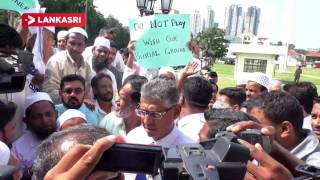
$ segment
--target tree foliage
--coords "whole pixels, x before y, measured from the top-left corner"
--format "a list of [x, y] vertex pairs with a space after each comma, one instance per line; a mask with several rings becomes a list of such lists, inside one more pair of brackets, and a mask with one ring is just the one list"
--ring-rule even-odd
[[207, 57], [211, 57], [215, 59], [224, 57], [228, 51], [228, 45], [229, 41], [224, 38], [225, 34], [224, 30], [217, 28], [207, 28], [198, 34], [197, 39], [198, 43], [200, 47], [203, 51], [204, 53], [203, 55]]
[[[129, 40], [129, 32], [128, 28], [122, 26], [122, 25], [118, 20], [111, 16], [105, 18], [101, 13], [96, 10], [92, 0], [78, 0], [63, 1], [61, 0], [40, 0], [41, 6], [47, 8], [46, 12], [67, 13], [85, 13], [86, 2], [87, 4], [87, 11], [88, 13], [86, 17], [87, 19], [87, 30], [89, 38], [89, 44], [92, 44], [95, 38], [98, 36], [100, 28], [104, 27], [108, 27], [113, 28], [116, 35], [115, 40], [119, 47], [125, 47]], [[66, 28], [57, 28], [56, 31], [57, 32]]]
[[130, 39], [130, 35], [128, 27], [123, 27], [121, 23], [111, 15], [109, 15], [106, 19], [106, 23], [105, 27], [112, 28], [113, 28], [114, 33], [114, 37], [115, 41], [117, 44], [119, 48], [121, 48], [126, 47]]
[[290, 43], [288, 47], [290, 49], [295, 49], [295, 45]]

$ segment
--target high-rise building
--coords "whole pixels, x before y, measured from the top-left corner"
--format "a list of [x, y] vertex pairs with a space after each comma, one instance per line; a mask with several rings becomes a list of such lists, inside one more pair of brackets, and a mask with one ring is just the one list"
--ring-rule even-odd
[[259, 34], [258, 33], [258, 29], [260, 18], [260, 8], [254, 7], [256, 6], [250, 6], [252, 7], [248, 7], [245, 18], [244, 28], [244, 32], [250, 32], [255, 35]]
[[246, 33], [251, 33], [255, 35], [259, 34], [258, 33], [258, 29], [260, 18], [260, 16], [261, 10], [255, 6], [251, 6], [247, 8], [246, 8], [241, 5], [232, 5], [228, 7], [226, 7], [225, 16], [225, 25], [226, 35], [230, 37], [239, 37], [241, 34]]
[[202, 25], [202, 20], [201, 16], [200, 11], [195, 11], [191, 20], [191, 29], [193, 36], [193, 37], [197, 36], [198, 33], [202, 31], [203, 26]]
[[209, 28], [214, 26], [214, 19], [215, 13], [213, 9], [212, 10], [212, 6], [208, 6], [207, 8], [205, 20], [204, 26], [205, 28]]

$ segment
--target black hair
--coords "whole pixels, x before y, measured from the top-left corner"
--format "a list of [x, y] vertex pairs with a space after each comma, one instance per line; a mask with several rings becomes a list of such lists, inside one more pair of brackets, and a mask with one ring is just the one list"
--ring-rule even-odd
[[62, 78], [60, 84], [60, 90], [62, 90], [64, 86], [64, 83], [76, 81], [82, 82], [81, 83], [85, 89], [85, 80], [81, 75], [73, 74], [69, 74], [71, 75], [67, 75]]
[[223, 89], [222, 88], [219, 92], [219, 95], [224, 95], [228, 97], [230, 102], [229, 101], [230, 105], [236, 105], [236, 104], [240, 106], [246, 99], [246, 95], [243, 89], [234, 87], [228, 87]]
[[313, 105], [313, 100], [318, 96], [316, 87], [313, 83], [309, 82], [301, 82], [297, 83], [285, 84], [283, 88], [284, 90], [285, 91], [297, 98], [300, 103], [303, 107], [306, 113], [309, 114], [311, 113]]
[[23, 45], [22, 39], [20, 36], [17, 31], [8, 25], [4, 24], [0, 24], [0, 48], [15, 48], [22, 49]]
[[185, 82], [183, 86], [182, 92], [188, 104], [194, 107], [199, 108], [207, 108], [210, 101], [212, 97], [213, 90], [212, 86], [209, 81], [206, 80], [200, 77], [189, 77]]
[[218, 77], [218, 74], [214, 71], [210, 71], [208, 74], [209, 77], [216, 78]]
[[111, 40], [110, 41], [110, 48], [113, 48], [118, 49], [118, 47], [115, 41]]
[[99, 81], [104, 78], [107, 78], [111, 80], [112, 81], [111, 77], [109, 77], [111, 76], [105, 73], [101, 72], [97, 74], [97, 75], [92, 78], [91, 83], [91, 87], [96, 89], [98, 86]]
[[[82, 125], [75, 126], [62, 131], [56, 132], [51, 135], [46, 139], [38, 146], [37, 157], [36, 157], [32, 168], [36, 179], [43, 179], [47, 172], [55, 166], [69, 150], [77, 144], [93, 145], [97, 140], [103, 137], [110, 135], [110, 134], [106, 129], [92, 126], [88, 124], [80, 124]], [[64, 149], [61, 148], [61, 145], [67, 141], [69, 146]]]
[[124, 80], [123, 85], [122, 87], [126, 85], [126, 84], [130, 84], [132, 89], [131, 99], [136, 103], [140, 103], [141, 91], [142, 86], [148, 81], [146, 77], [137, 75], [130, 75]]
[[303, 112], [302, 108], [298, 100], [293, 96], [289, 94], [284, 92], [280, 92], [272, 91], [273, 92], [265, 93], [255, 98], [250, 100], [247, 108], [247, 112], [249, 112], [254, 108], [258, 108], [262, 110], [265, 116], [270, 122], [272, 124], [276, 125], [280, 124], [285, 121], [289, 122], [293, 125], [296, 135], [300, 136], [304, 133], [302, 133], [303, 118], [304, 120]]
[[226, 109], [217, 109], [213, 108], [215, 109], [210, 109], [206, 111], [205, 111], [204, 115], [205, 119], [209, 126], [209, 129], [208, 138], [215, 138], [216, 133], [220, 132], [221, 131], [225, 131], [227, 127], [238, 122], [243, 121], [253, 121], [257, 122], [257, 119], [243, 112], [238, 110]]
[[121, 48], [119, 51], [119, 53], [126, 57], [126, 59], [129, 55], [129, 53], [128, 48]]
[[0, 117], [1, 115], [0, 122], [0, 130], [3, 130], [8, 123], [12, 120], [15, 115], [17, 109], [17, 105], [16, 104], [12, 102], [8, 102], [6, 103], [0, 100]]

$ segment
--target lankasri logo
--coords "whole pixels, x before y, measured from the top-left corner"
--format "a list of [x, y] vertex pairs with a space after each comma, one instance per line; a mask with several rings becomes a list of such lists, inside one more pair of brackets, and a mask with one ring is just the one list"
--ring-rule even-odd
[[84, 27], [86, 22], [85, 18], [86, 20], [85, 13], [24, 13], [22, 16], [22, 25], [23, 27], [34, 26], [45, 26], [64, 27]]
[[30, 25], [34, 23], [36, 19], [33, 17], [29, 15], [28, 14], [28, 19], [24, 19], [28, 22], [28, 25]]

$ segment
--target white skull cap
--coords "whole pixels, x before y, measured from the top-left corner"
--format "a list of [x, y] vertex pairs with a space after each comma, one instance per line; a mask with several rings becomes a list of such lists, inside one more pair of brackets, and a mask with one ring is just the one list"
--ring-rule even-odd
[[108, 48], [110, 48], [110, 41], [107, 39], [103, 37], [97, 37], [94, 42], [94, 46], [97, 47], [98, 46], [102, 46]]
[[36, 92], [26, 97], [25, 104], [25, 110], [24, 112], [32, 105], [37, 102], [42, 101], [48, 101], [52, 103], [53, 103], [53, 102], [50, 96], [49, 95], [49, 94], [42, 92]]
[[68, 120], [72, 118], [79, 117], [83, 119], [87, 122], [87, 120], [85, 116], [81, 111], [74, 109], [69, 109], [67, 110], [59, 116], [58, 120], [57, 120], [59, 128], [61, 128], [62, 125]]
[[269, 84], [269, 79], [266, 75], [266, 74], [259, 72], [253, 72], [255, 73], [248, 74], [247, 78], [248, 82], [251, 81], [253, 81], [267, 88], [268, 88]]
[[72, 27], [74, 28], [70, 28], [68, 31], [68, 34], [73, 33], [78, 33], [86, 37], [87, 38], [88, 38], [88, 34], [87, 33], [83, 28], [77, 27]]
[[68, 34], [68, 31], [62, 30], [60, 31], [59, 31], [57, 35], [57, 39], [65, 39]]

